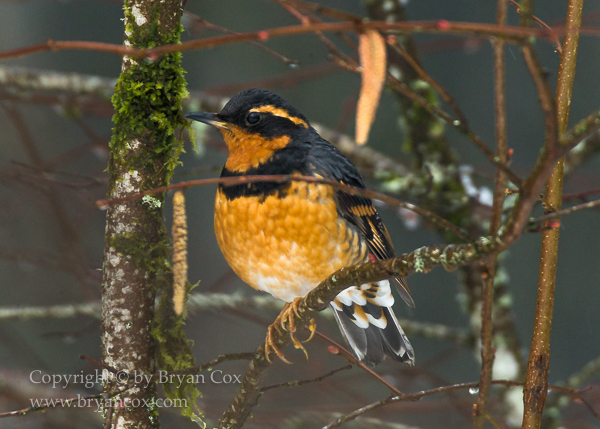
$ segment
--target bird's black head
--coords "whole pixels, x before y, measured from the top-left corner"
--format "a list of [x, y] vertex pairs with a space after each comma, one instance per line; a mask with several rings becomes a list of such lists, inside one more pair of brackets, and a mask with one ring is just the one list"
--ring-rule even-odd
[[305, 116], [276, 94], [260, 89], [249, 89], [235, 95], [223, 108], [219, 113], [198, 112], [187, 114], [187, 118], [216, 126], [222, 134], [230, 152], [226, 165], [229, 171], [243, 173], [252, 168], [256, 168], [270, 159], [274, 153], [287, 147], [294, 141], [299, 141], [303, 135], [311, 131], [310, 125]]
[[234, 124], [242, 128], [266, 137], [276, 137], [296, 130], [309, 129], [309, 124], [307, 118], [282, 98], [271, 92], [260, 89], [250, 89], [237, 94], [228, 102], [217, 116], [226, 122]]

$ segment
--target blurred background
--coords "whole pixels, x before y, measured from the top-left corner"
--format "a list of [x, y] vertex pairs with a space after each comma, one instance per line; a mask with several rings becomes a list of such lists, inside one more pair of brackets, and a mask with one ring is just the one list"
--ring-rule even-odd
[[[100, 359], [99, 322], [92, 307], [90, 315], [27, 317], [13, 309], [99, 302], [105, 213], [93, 204], [106, 194], [108, 147], [111, 131], [110, 89], [120, 72], [121, 58], [101, 52], [68, 51], [33, 55], [0, 63], [0, 412], [28, 407], [30, 398], [69, 397], [99, 392], [99, 384], [90, 390], [77, 383], [61, 389], [29, 381], [32, 370], [50, 374], [89, 374], [98, 367], [79, 358], [80, 353]], [[191, 107], [216, 107], [240, 90], [258, 86], [277, 92], [314, 122], [351, 137], [354, 132], [354, 115], [361, 77], [344, 70], [328, 59], [328, 50], [314, 34], [269, 39], [264, 45], [298, 65], [244, 42], [184, 53], [183, 63], [190, 92], [203, 103]], [[549, 382], [561, 383], [600, 356], [600, 216], [597, 210], [568, 215], [562, 220]], [[474, 331], [465, 304], [461, 273], [438, 270], [408, 278], [416, 306], [412, 311], [397, 300], [396, 313], [401, 319], [450, 327], [448, 338], [428, 338], [417, 330], [409, 336], [416, 352], [416, 367], [408, 368], [386, 361], [376, 371], [405, 393], [479, 378], [478, 354], [469, 341]], [[81, 40], [121, 43], [123, 38], [122, 3], [117, 1], [0, 1], [0, 51], [56, 40]], [[449, 91], [465, 113], [473, 130], [493, 148], [494, 140], [493, 73], [492, 48], [488, 40], [462, 37], [415, 35], [416, 47], [424, 69]], [[356, 367], [316, 384], [266, 392], [247, 427], [317, 427], [333, 418], [333, 413], [345, 413], [387, 396], [389, 391]], [[201, 281], [195, 293], [237, 293], [247, 296], [259, 295], [231, 273], [217, 246], [213, 230], [214, 185], [190, 189], [186, 194], [189, 225], [189, 282]], [[224, 353], [253, 351], [264, 339], [267, 324], [277, 316], [278, 310], [249, 308], [193, 311], [185, 327], [198, 364]], [[534, 87], [517, 45], [506, 45], [508, 141], [514, 151], [512, 168], [523, 177], [532, 166], [544, 141], [543, 120]], [[188, 0], [182, 41], [221, 34], [201, 20], [238, 33], [299, 24], [294, 16], [274, 2], [259, 0]], [[541, 234], [527, 234], [503, 256], [510, 309], [525, 358], [528, 354], [534, 316]], [[460, 391], [450, 396], [436, 395], [416, 403], [398, 403], [366, 416], [424, 428], [469, 426], [475, 395]], [[599, 107], [600, 39], [583, 35], [581, 39], [570, 117], [573, 125]], [[496, 1], [459, 0], [451, 1], [423, 0], [403, 3], [408, 19], [494, 23]], [[187, 138], [181, 166], [175, 172], [174, 182], [218, 175], [227, 155], [219, 133], [201, 126], [196, 128], [197, 152]], [[346, 364], [345, 359], [328, 354], [326, 342], [316, 339], [306, 345], [311, 360], [289, 347], [285, 354], [295, 365], [276, 362], [269, 374], [266, 384], [314, 377]], [[408, 168], [414, 161], [406, 149], [399, 123], [400, 108], [394, 95], [384, 92], [368, 145]], [[379, 207], [398, 254], [443, 241], [423, 223], [410, 225], [410, 218], [393, 208]], [[101, 415], [93, 410], [56, 409], [23, 417], [0, 419], [0, 427], [101, 427]], [[463, 166], [471, 166], [474, 187], [493, 189], [494, 169], [463, 134], [446, 128], [447, 139]], [[600, 158], [596, 153], [568, 174], [565, 195], [600, 188]], [[237, 385], [207, 383], [199, 386], [204, 396], [198, 402], [209, 420], [218, 419], [235, 392]], [[598, 427], [598, 423], [582, 404], [555, 400], [564, 427]], [[566, 0], [548, 0], [538, 3], [534, 14], [550, 25], [561, 25], [566, 12]], [[556, 81], [559, 58], [552, 43], [540, 39], [535, 45], [552, 84]], [[366, 17], [364, 0], [320, 0], [322, 4]], [[44, 87], [44, 82], [81, 78], [95, 89], [88, 91], [83, 85], [74, 91]], [[174, 409], [162, 409], [163, 427], [194, 427]], [[598, 363], [583, 384], [595, 386], [585, 397], [600, 410]], [[585, 26], [596, 27], [600, 18], [600, 4], [590, 0], [584, 10]], [[330, 316], [317, 319], [318, 329], [338, 342], [342, 339]], [[228, 374], [243, 374], [246, 362], [234, 362], [218, 367]], [[519, 16], [511, 5], [508, 23], [518, 25]], [[355, 55], [342, 41], [331, 36], [344, 52]], [[510, 425], [510, 413], [505, 411], [499, 421]], [[494, 393], [494, 400], [501, 409], [501, 393]], [[369, 180], [370, 188], [381, 189], [377, 181]], [[169, 204], [164, 213], [169, 222]]]

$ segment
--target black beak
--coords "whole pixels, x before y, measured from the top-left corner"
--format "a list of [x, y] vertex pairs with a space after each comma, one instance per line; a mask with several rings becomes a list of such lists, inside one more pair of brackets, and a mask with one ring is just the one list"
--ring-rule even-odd
[[218, 115], [214, 113], [204, 112], [192, 112], [194, 113], [189, 113], [185, 115], [186, 118], [192, 120], [197, 121], [220, 128], [229, 129], [228, 123], [223, 121], [219, 119]]

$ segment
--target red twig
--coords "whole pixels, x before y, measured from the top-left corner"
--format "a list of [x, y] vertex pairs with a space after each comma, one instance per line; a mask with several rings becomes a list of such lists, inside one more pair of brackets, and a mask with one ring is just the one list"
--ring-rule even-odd
[[104, 364], [103, 363], [96, 360], [81, 353], [80, 358], [80, 359], [89, 361], [90, 362], [115, 374], [122, 372], [114, 368]]
[[352, 354], [352, 353], [336, 342], [325, 335], [315, 330], [315, 335], [323, 339], [333, 345], [333, 348], [329, 350], [334, 354], [339, 355], [345, 358], [352, 364], [358, 366], [364, 370], [383, 384], [387, 386], [392, 392], [399, 396], [404, 396], [404, 394], [385, 380], [378, 374], [371, 369], [363, 362], [357, 360]]
[[[530, 17], [539, 25], [549, 31], [552, 37], [557, 52], [562, 56], [562, 49], [560, 41], [558, 36], [550, 26], [534, 15]], [[516, 11], [520, 14], [520, 8], [519, 10], [520, 5], [514, 0], [508, 0], [511, 4], [517, 8]]]
[[564, 202], [565, 201], [566, 201], [574, 199], [583, 199], [588, 196], [591, 195], [599, 194], [600, 192], [600, 188], [596, 188], [598, 189], [595, 189], [579, 192], [580, 193], [564, 194], [562, 198]]
[[111, 206], [125, 202], [140, 199], [146, 196], [164, 192], [169, 190], [184, 189], [197, 186], [213, 184], [220, 184], [228, 186], [240, 184], [259, 182], [271, 182], [282, 183], [290, 181], [301, 181], [311, 183], [325, 184], [353, 195], [359, 195], [378, 200], [397, 207], [403, 207], [425, 217], [434, 223], [449, 230], [458, 237], [465, 240], [470, 240], [468, 234], [448, 221], [428, 211], [418, 207], [412, 204], [403, 202], [396, 199], [380, 193], [366, 189], [358, 188], [340, 183], [336, 181], [308, 176], [290, 175], [261, 175], [259, 176], [247, 176], [201, 179], [188, 181], [168, 186], [156, 188], [148, 191], [130, 195], [125, 197], [108, 200], [100, 200], [96, 201], [96, 205], [101, 209], [106, 209]]
[[[138, 58], [149, 58], [154, 59], [172, 52], [181, 52], [252, 40], [264, 41], [270, 38], [310, 33], [319, 31], [326, 32], [363, 31], [367, 29], [377, 29], [383, 31], [396, 31], [412, 33], [467, 35], [485, 38], [495, 37], [504, 39], [508, 42], [519, 43], [530, 37], [542, 39], [552, 39], [554, 35], [564, 33], [564, 28], [544, 29], [535, 29], [512, 26], [500, 26], [492, 24], [440, 21], [418, 21], [394, 23], [380, 22], [375, 21], [362, 23], [352, 22], [326, 22], [276, 28], [251, 32], [234, 34], [189, 41], [178, 44], [165, 45], [150, 49], [134, 49], [120, 45], [100, 42], [80, 41], [54, 41], [50, 39], [44, 43], [0, 52], [0, 61], [50, 51], [54, 52], [64, 50], [78, 50], [97, 51]], [[600, 35], [600, 29], [594, 28], [581, 28], [581, 34]]]

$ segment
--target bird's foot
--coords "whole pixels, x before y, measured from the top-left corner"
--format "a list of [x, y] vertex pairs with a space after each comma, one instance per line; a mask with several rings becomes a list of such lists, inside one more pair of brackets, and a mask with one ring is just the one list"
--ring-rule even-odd
[[276, 330], [279, 330], [279, 324], [277, 320], [272, 324], [268, 328], [264, 349], [265, 357], [269, 363], [271, 360], [269, 356], [272, 351], [284, 362], [288, 364], [292, 364], [285, 357], [283, 353], [275, 343], [273, 337]]
[[[275, 330], [282, 331], [289, 331], [291, 341], [296, 349], [301, 349], [308, 360], [308, 354], [305, 348], [302, 344], [295, 336], [296, 328], [293, 316], [300, 317], [298, 309], [299, 305], [302, 301], [302, 298], [295, 298], [293, 302], [286, 304], [282, 311], [272, 325], [269, 326], [265, 343], [265, 357], [270, 363], [269, 353], [274, 352], [283, 362], [290, 364], [281, 351], [276, 345], [273, 339], [273, 337]], [[310, 336], [305, 342], [309, 341], [314, 336], [314, 332], [316, 328], [316, 322], [312, 318], [308, 327], [311, 332]]]

